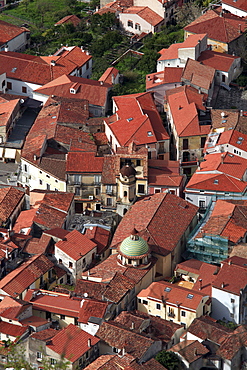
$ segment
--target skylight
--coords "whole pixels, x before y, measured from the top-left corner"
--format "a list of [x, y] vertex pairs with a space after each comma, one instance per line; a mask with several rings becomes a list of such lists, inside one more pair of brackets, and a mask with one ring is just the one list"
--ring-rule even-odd
[[126, 120], [129, 122], [133, 120], [134, 119], [131, 117]]
[[170, 287], [166, 287], [164, 291], [169, 292], [171, 291], [171, 288]]
[[147, 132], [148, 137], [153, 136], [153, 133], [150, 131]]
[[194, 295], [189, 293], [187, 296], [187, 298], [191, 299], [195, 296]]
[[218, 180], [216, 180], [218, 179], [214, 180], [214, 184], [218, 184]]
[[14, 73], [15, 73], [15, 72], [17, 69], [17, 67], [13, 67], [15, 68], [12, 68], [11, 72]]

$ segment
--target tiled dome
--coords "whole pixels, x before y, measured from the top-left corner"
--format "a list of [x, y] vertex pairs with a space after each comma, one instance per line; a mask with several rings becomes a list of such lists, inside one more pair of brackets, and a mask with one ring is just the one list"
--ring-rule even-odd
[[144, 255], [148, 253], [149, 251], [149, 247], [146, 241], [142, 238], [137, 235], [132, 235], [123, 240], [123, 241], [120, 246], [119, 251], [126, 256], [131, 257], [136, 257]]

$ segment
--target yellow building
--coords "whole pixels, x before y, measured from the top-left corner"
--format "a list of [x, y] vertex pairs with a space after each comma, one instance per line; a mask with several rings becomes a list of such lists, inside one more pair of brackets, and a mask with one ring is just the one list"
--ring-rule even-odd
[[189, 326], [194, 319], [203, 315], [209, 315], [211, 311], [211, 300], [209, 296], [202, 293], [193, 291], [164, 281], [154, 282], [147, 288], [141, 291], [138, 295], [138, 305], [137, 310], [147, 313], [151, 315], [160, 317], [166, 320], [169, 320], [182, 325], [186, 328]]

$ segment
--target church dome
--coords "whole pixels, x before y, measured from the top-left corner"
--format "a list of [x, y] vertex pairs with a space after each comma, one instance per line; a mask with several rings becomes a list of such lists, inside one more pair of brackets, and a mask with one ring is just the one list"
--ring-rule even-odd
[[136, 172], [134, 168], [130, 165], [125, 165], [120, 169], [120, 172], [124, 178], [125, 177], [135, 176]]
[[128, 257], [137, 257], [145, 255], [149, 253], [149, 247], [146, 241], [142, 238], [137, 235], [131, 235], [122, 241], [122, 242], [119, 249], [120, 254], [122, 254]]

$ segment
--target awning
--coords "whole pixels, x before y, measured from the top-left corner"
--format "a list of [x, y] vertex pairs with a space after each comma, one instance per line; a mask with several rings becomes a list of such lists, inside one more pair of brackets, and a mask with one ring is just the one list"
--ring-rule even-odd
[[15, 159], [16, 155], [16, 149], [5, 148], [5, 153], [4, 157], [7, 159]]
[[4, 158], [3, 157], [4, 148], [0, 147], [0, 158]]

